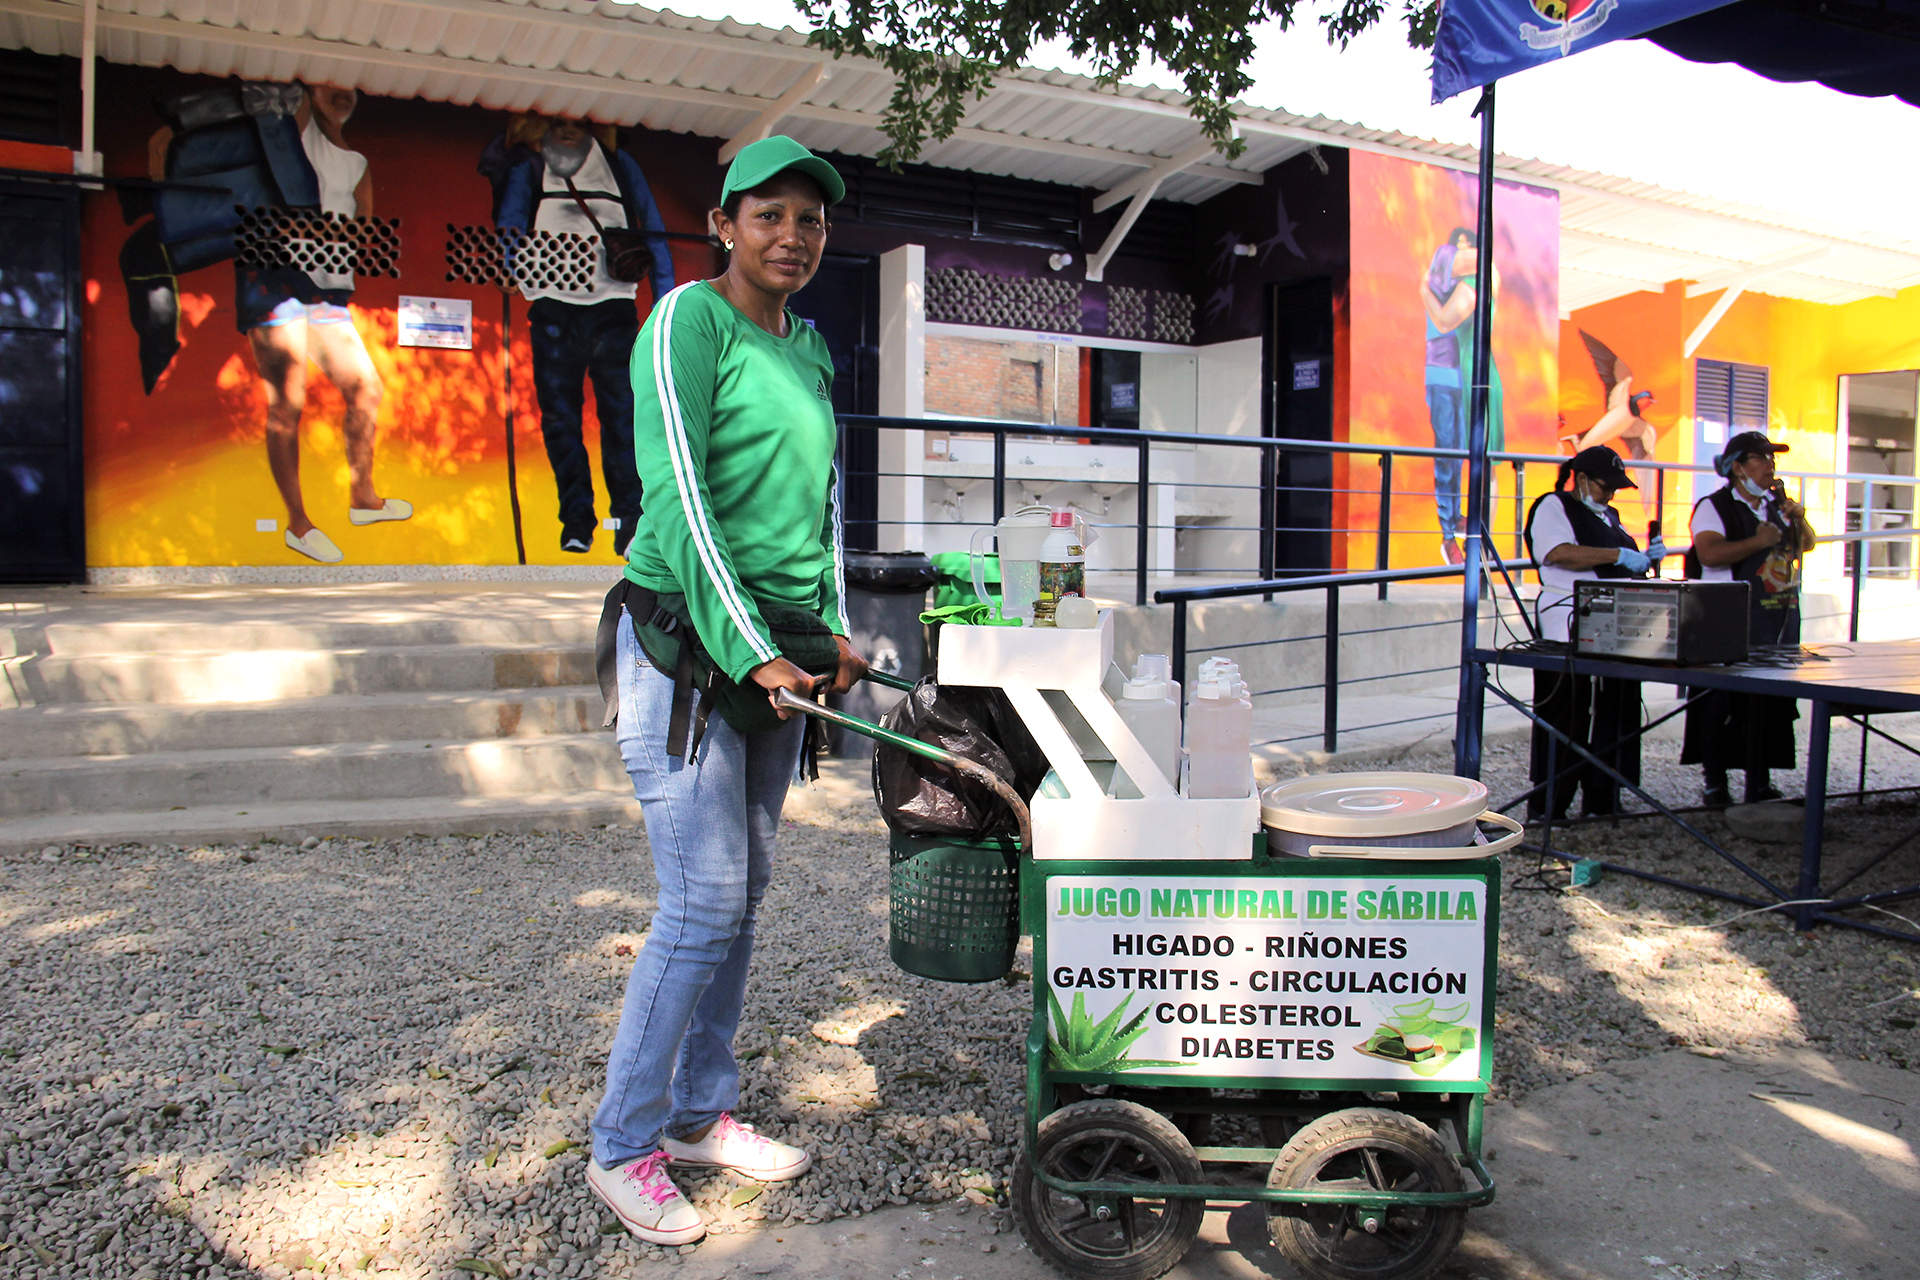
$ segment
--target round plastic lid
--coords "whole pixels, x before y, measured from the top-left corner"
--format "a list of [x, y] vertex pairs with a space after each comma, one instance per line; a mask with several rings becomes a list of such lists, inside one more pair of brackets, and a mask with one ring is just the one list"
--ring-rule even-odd
[[1128, 680], [1123, 687], [1123, 700], [1160, 700], [1167, 696], [1166, 682], [1160, 679], [1149, 677], [1135, 677]]
[[1351, 838], [1394, 837], [1444, 830], [1473, 821], [1486, 811], [1489, 790], [1480, 782], [1455, 776], [1402, 772], [1371, 772], [1305, 777], [1276, 785], [1261, 793], [1263, 826], [1302, 834]]

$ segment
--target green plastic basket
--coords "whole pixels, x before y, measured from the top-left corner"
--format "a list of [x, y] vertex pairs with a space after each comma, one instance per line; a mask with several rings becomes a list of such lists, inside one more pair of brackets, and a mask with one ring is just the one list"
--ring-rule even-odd
[[918, 837], [895, 834], [890, 838], [890, 955], [894, 963], [907, 972], [943, 982], [976, 983], [1003, 978], [1011, 969], [1019, 938], [1018, 911], [1017, 840], [972, 841], [945, 837]]

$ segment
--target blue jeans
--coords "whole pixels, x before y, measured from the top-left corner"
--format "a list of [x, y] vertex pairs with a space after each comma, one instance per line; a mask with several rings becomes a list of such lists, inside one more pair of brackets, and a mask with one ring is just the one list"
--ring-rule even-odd
[[[1467, 440], [1464, 400], [1460, 388], [1427, 383], [1425, 390], [1435, 448], [1465, 448]], [[1457, 521], [1461, 515], [1461, 477], [1464, 465], [1462, 458], [1437, 457], [1432, 459], [1437, 518], [1444, 538], [1456, 538]]]
[[643, 813], [659, 886], [655, 916], [627, 984], [623, 1009], [609, 1058], [605, 1094], [592, 1122], [593, 1157], [606, 1168], [656, 1151], [662, 1133], [680, 1134], [702, 1127], [739, 1103], [739, 1073], [731, 1045], [743, 1005], [758, 906], [771, 878], [774, 844], [784, 799], [798, 761], [803, 724], [798, 717], [769, 732], [743, 735], [715, 714], [694, 764], [668, 755], [665, 744], [673, 682], [645, 661], [630, 618], [623, 615], [618, 634], [619, 694], [618, 740]]

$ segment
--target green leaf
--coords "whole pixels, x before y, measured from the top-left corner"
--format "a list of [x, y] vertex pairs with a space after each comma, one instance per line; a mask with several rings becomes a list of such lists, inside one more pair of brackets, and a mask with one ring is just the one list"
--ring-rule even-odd
[[1434, 1001], [1430, 998], [1425, 998], [1411, 1004], [1393, 1007], [1393, 1012], [1403, 1018], [1424, 1018], [1428, 1016], [1434, 1005]]
[[1464, 1002], [1458, 1005], [1446, 1008], [1433, 1008], [1427, 1013], [1428, 1018], [1438, 1023], [1457, 1023], [1464, 1020], [1471, 1008], [1471, 1002]]
[[500, 1153], [500, 1149], [497, 1145], [489, 1149], [482, 1162], [486, 1168], [491, 1169], [495, 1167]]
[[543, 1153], [543, 1157], [547, 1159], [553, 1159], [569, 1151], [579, 1148], [582, 1144], [570, 1139], [562, 1139], [548, 1146]]
[[266, 1052], [279, 1056], [284, 1060], [298, 1054], [302, 1051], [302, 1046], [294, 1045], [265, 1045], [264, 1048]]
[[727, 1202], [729, 1207], [737, 1209], [759, 1198], [764, 1193], [764, 1186], [757, 1184], [738, 1186], [728, 1195]]
[[426, 1073], [430, 1079], [437, 1080], [446, 1079], [451, 1073], [435, 1064], [428, 1064], [425, 1068]]
[[455, 1270], [494, 1277], [498, 1280], [507, 1280], [508, 1272], [498, 1264], [489, 1260], [468, 1258], [455, 1261], [452, 1265]]

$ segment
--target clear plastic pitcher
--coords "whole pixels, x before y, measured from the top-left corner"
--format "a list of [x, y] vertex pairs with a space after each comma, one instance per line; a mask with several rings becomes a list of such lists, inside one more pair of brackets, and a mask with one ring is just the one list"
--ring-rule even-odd
[[1030, 620], [1039, 590], [1039, 549], [1051, 530], [1051, 508], [1044, 506], [1028, 506], [1002, 518], [996, 526], [976, 530], [971, 538], [970, 559], [974, 589], [980, 600], [989, 601], [984, 572], [985, 538], [997, 538], [1003, 592], [1000, 617]]

